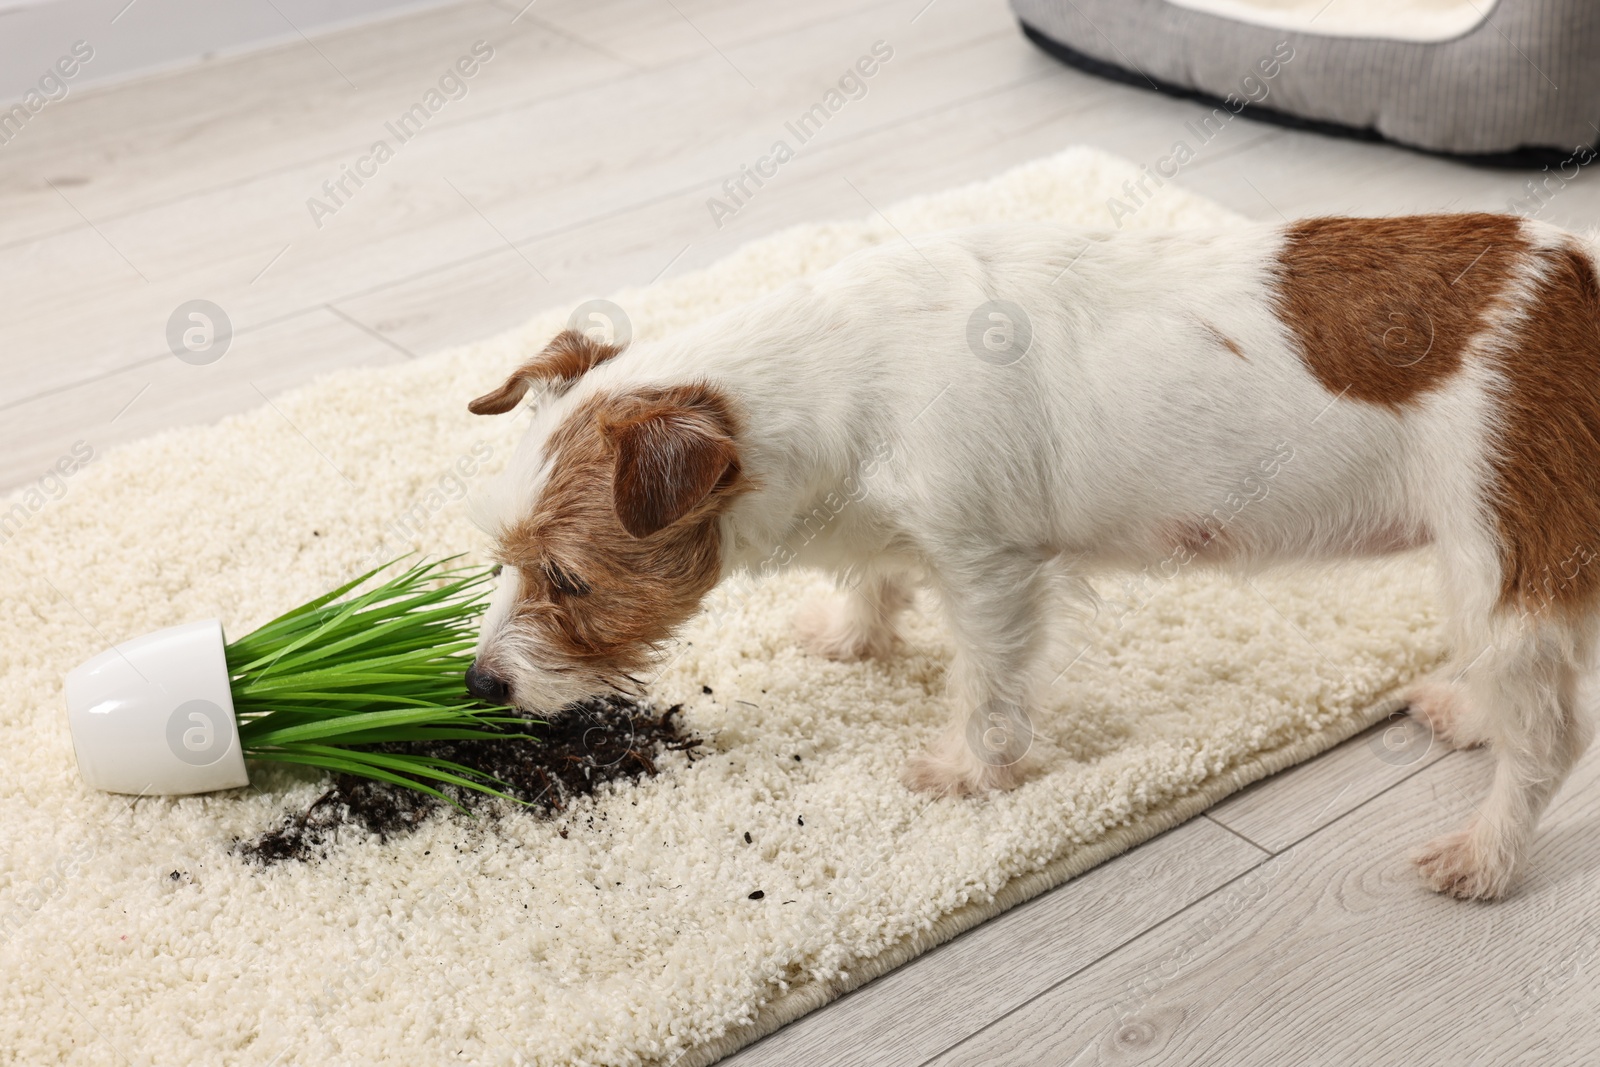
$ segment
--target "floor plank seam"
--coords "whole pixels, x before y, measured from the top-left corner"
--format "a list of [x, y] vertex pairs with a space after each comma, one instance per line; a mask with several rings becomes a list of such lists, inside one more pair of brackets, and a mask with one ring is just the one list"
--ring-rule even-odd
[[[1262, 849], [1263, 855], [1258, 861], [1194, 900], [1129, 937], [1002, 1014], [920, 1063], [917, 1067], [928, 1067], [1022, 1009], [1142, 939], [1156, 932], [1269, 863], [1274, 862], [1298, 846], [1342, 821], [1427, 769], [1446, 763], [1455, 752], [1415, 771], [1287, 845], [1276, 853]], [[1240, 835], [1235, 834], [1255, 847], [1262, 848]], [[1234, 832], [1222, 823], [1215, 823], [1224, 829]]]
[[[636, 74], [649, 70], [648, 65], [639, 63], [617, 53], [611, 51], [581, 35], [567, 29], [554, 22], [535, 15], [527, 15], [529, 22], [550, 34], [626, 67]], [[503, 11], [507, 9], [491, 3], [487, 6]], [[533, 5], [529, 2], [521, 10], [526, 11]]]
[[326, 303], [321, 305], [334, 315], [411, 360], [418, 359], [417, 355], [386, 335], [358, 320], [332, 303]]
[[1157, 930], [1274, 859], [1274, 855], [1265, 852], [1258, 860], [1231, 878], [1182, 907], [1130, 936], [1026, 999], [920, 1063], [917, 1067], [927, 1067], [1021, 1010], [1031, 1003], [1079, 976], [1138, 940]]
[[1237, 156], [1262, 145], [1272, 144], [1282, 140], [1287, 134], [1285, 130], [1269, 128], [1249, 137], [1242, 143], [1219, 149], [1215, 152], [1199, 156], [1191, 163], [1184, 164], [1179, 173], [1199, 171]]
[[1424, 764], [1419, 760], [1419, 766], [1349, 810], [1316, 827], [1285, 845], [1273, 855], [1281, 855], [1307, 841], [1331, 827], [1424, 772], [1449, 761], [1459, 753], [1452, 751], [1431, 763]]
[[1249, 837], [1212, 817], [1207, 811], [1200, 816], [1212, 824], [1257, 849], [1267, 856], [1277, 855], [1270, 849], [1249, 838]]
[[[48, 388], [17, 399], [0, 402], [0, 412], [99, 382], [123, 373], [143, 367], [151, 366], [172, 357], [172, 352], [165, 350], [155, 354], [138, 357], [131, 362], [107, 369], [91, 377], [77, 380]], [[251, 324], [234, 328], [232, 336], [236, 339], [328, 308], [326, 303], [316, 303]]]

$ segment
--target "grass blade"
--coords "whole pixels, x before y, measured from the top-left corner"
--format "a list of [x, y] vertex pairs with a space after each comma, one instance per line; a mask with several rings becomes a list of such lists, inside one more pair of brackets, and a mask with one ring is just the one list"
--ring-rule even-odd
[[464, 676], [474, 646], [477, 620], [485, 608], [492, 575], [488, 569], [460, 566], [455, 557], [433, 562], [390, 561], [274, 619], [226, 647], [243, 754], [250, 759], [299, 764], [416, 789], [460, 807], [441, 787], [448, 786], [505, 798], [507, 794], [484, 783], [498, 780], [452, 761], [415, 753], [373, 750], [370, 746], [446, 741], [529, 740], [529, 721], [507, 708], [478, 703], [465, 691]]

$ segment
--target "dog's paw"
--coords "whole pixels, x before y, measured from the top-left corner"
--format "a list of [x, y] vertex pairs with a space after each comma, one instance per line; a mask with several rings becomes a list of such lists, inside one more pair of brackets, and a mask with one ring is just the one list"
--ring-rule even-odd
[[1466, 688], [1462, 684], [1441, 680], [1425, 680], [1412, 687], [1404, 695], [1410, 715], [1428, 728], [1434, 739], [1451, 748], [1471, 748], [1485, 744], [1487, 739], [1477, 734], [1471, 722]]
[[938, 797], [952, 796], [957, 797], [973, 795], [976, 791], [966, 775], [946, 761], [929, 753], [924, 753], [910, 759], [901, 774], [902, 784], [912, 791]]
[[1444, 835], [1427, 843], [1413, 854], [1412, 859], [1427, 883], [1435, 891], [1465, 900], [1494, 900], [1504, 895], [1510, 884], [1514, 870], [1514, 862], [1500, 855], [1484, 838], [1477, 824], [1467, 829]]
[[893, 652], [897, 639], [892, 627], [862, 622], [845, 598], [834, 596], [811, 599], [803, 606], [795, 620], [795, 631], [802, 646], [812, 653], [827, 659], [847, 662], [870, 658], [885, 659]]
[[908, 762], [901, 776], [902, 783], [913, 791], [935, 796], [970, 797], [994, 791], [1005, 791], [1016, 788], [1024, 777], [1026, 767], [1021, 763], [1004, 766], [996, 766], [969, 758], [955, 758], [931, 749], [915, 757]]

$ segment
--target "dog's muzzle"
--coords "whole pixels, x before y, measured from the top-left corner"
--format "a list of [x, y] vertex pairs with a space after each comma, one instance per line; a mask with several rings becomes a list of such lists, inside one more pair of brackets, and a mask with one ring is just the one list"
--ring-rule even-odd
[[507, 704], [510, 693], [510, 687], [506, 680], [483, 666], [480, 660], [475, 659], [464, 674], [467, 691], [474, 697], [488, 704]]

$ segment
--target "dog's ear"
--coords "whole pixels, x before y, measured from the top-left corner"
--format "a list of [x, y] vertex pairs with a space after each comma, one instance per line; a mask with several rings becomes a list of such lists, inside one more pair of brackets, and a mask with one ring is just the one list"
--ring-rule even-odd
[[623, 398], [599, 412], [599, 428], [614, 458], [613, 496], [616, 513], [626, 532], [637, 538], [647, 537], [682, 519], [714, 493], [725, 493], [740, 484], [741, 476], [734, 421], [725, 398], [709, 384], [702, 383], [650, 391]]
[[497, 414], [513, 410], [534, 383], [544, 381], [551, 383], [561, 392], [593, 367], [614, 357], [622, 351], [621, 347], [596, 341], [585, 334], [568, 328], [556, 335], [539, 354], [519, 368], [497, 389], [473, 400], [468, 406], [473, 414]]

